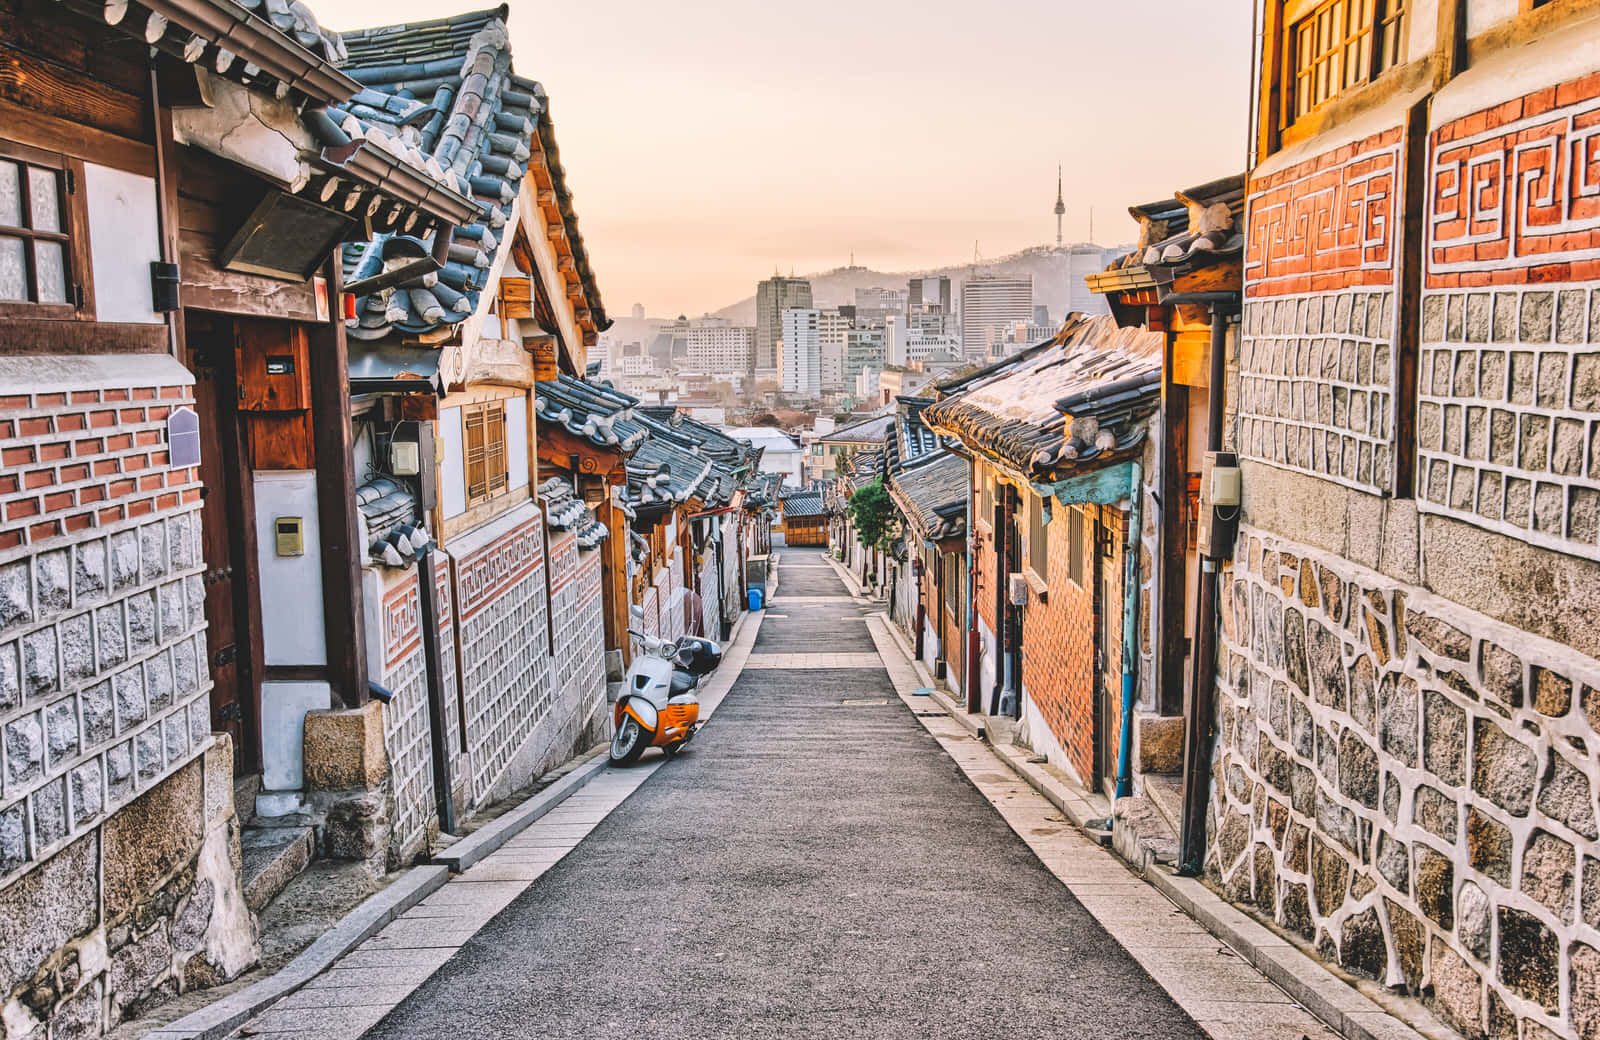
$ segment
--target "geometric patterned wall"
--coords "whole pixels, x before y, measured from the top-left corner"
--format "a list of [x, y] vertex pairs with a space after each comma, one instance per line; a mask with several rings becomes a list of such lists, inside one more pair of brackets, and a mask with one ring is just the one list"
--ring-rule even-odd
[[1576, 555], [1600, 560], [1600, 356], [1593, 345], [1600, 340], [1600, 82], [1591, 76], [1443, 124], [1433, 132], [1429, 183], [1428, 242], [1419, 381], [1419, 507]]
[[1244, 456], [1382, 494], [1394, 491], [1397, 250], [1393, 213], [1399, 211], [1403, 130], [1395, 128], [1250, 182], [1245, 303], [1241, 341], [1238, 446]]

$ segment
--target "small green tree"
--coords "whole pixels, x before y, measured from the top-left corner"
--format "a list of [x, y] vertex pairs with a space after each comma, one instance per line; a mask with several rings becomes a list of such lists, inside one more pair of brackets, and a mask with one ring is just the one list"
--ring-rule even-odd
[[851, 522], [863, 545], [870, 550], [881, 552], [890, 548], [896, 527], [893, 503], [884, 485], [883, 479], [880, 475], [870, 484], [857, 491], [849, 500], [848, 509]]

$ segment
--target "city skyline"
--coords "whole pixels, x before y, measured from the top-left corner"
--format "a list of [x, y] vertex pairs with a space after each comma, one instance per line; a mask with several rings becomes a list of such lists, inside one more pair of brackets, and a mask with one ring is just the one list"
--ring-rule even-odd
[[[1247, 95], [1249, 5], [1207, 5], [1202, 20], [1185, 0], [1145, 0], [1114, 8], [1012, 0], [973, 18], [947, 0], [920, 7], [818, 0], [804, 15], [710, 0], [692, 12], [619, 0], [562, 9], [552, 35], [549, 19], [513, 15], [508, 22], [519, 73], [545, 85], [607, 311], [622, 316], [637, 302], [653, 315], [699, 314], [741, 300], [774, 271], [820, 272], [855, 263], [883, 271], [913, 271], [960, 263], [977, 247], [988, 258], [1054, 242], [1057, 165], [1063, 165], [1066, 242], [1088, 239], [1090, 208], [1100, 241], [1129, 241], [1128, 199], [1162, 198], [1174, 183], [1201, 183], [1243, 168], [1246, 119], [1239, 106], [1215, 101]], [[421, 0], [335, 0], [316, 5], [324, 24], [340, 30], [432, 17], [435, 8]], [[1084, 88], [1116, 82], [1115, 106], [1081, 104]], [[1147, 33], [1138, 28], [1176, 18], [1190, 25], [1185, 34]], [[1184, 127], [1182, 149], [1150, 130], [1153, 121]], [[603, 46], [604, 61], [566, 41], [591, 40]], [[1097, 40], [1079, 53], [1073, 40]]]

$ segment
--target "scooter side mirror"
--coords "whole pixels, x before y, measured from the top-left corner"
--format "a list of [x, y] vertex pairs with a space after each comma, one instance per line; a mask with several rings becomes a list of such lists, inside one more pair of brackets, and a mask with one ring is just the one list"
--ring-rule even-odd
[[643, 619], [644, 613], [642, 606], [635, 604], [630, 606], [629, 611], [631, 616], [637, 619]]

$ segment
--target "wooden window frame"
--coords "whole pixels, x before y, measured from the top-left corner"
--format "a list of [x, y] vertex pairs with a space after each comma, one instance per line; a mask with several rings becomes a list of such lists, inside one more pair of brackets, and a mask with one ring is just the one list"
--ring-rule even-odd
[[31, 220], [28, 178], [28, 167], [52, 170], [57, 174], [61, 232], [38, 231], [30, 227], [0, 226], [0, 236], [20, 239], [25, 243], [24, 258], [30, 293], [37, 295], [37, 285], [33, 271], [31, 244], [39, 241], [58, 242], [63, 248], [67, 303], [0, 300], [0, 318], [22, 318], [68, 320], [92, 320], [94, 316], [92, 284], [89, 260], [89, 225], [84, 188], [84, 164], [81, 159], [0, 138], [0, 160], [16, 163], [19, 169], [19, 206], [23, 219]]
[[[1386, 70], [1405, 64], [1406, 46], [1415, 0], [1272, 0], [1275, 25], [1269, 27], [1268, 49], [1263, 66], [1271, 81], [1263, 88], [1262, 122], [1272, 145], [1263, 154], [1295, 142], [1297, 128], [1316, 125], [1315, 115], [1327, 106], [1371, 84]], [[1331, 23], [1325, 49], [1315, 54], [1311, 73], [1303, 72], [1300, 33], [1307, 22], [1326, 13], [1338, 15], [1339, 40], [1331, 39], [1335, 27]], [[1338, 80], [1337, 85], [1299, 111], [1302, 77], [1316, 75], [1315, 68], [1328, 61], [1327, 75]], [[1352, 8], [1365, 9], [1365, 28], [1353, 35], [1344, 24]], [[1358, 53], [1357, 73], [1350, 73], [1347, 60], [1353, 48]]]
[[1085, 559], [1084, 546], [1086, 523], [1084, 506], [1073, 506], [1068, 511], [1069, 562], [1068, 571], [1068, 578], [1081, 588], [1085, 588]]
[[1049, 568], [1048, 526], [1044, 518], [1044, 499], [1037, 494], [1029, 495], [1028, 511], [1027, 552], [1026, 568], [1033, 578], [1036, 592], [1048, 588]]
[[506, 438], [505, 400], [497, 399], [462, 406], [464, 481], [466, 488], [466, 503], [469, 508], [491, 500], [510, 491], [509, 454]]

